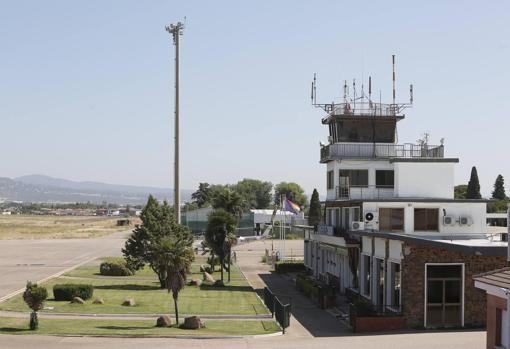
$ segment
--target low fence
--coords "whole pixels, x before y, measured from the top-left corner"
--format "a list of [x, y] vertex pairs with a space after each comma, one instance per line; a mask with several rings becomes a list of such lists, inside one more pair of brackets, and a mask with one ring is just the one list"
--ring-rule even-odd
[[291, 302], [284, 304], [274, 293], [269, 290], [270, 289], [265, 286], [263, 296], [265, 305], [269, 309], [276, 320], [282, 328], [284, 334], [285, 334], [285, 330], [290, 324], [291, 306]]

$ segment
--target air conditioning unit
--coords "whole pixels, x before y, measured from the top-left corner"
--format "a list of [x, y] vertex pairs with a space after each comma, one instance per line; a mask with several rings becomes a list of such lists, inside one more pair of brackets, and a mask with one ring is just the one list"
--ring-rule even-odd
[[449, 215], [445, 215], [444, 217], [443, 215], [443, 225], [449, 226], [454, 225], [456, 221], [454, 216]]
[[365, 223], [360, 221], [353, 221], [351, 224], [351, 230], [354, 231], [364, 230], [365, 227]]
[[378, 220], [378, 213], [376, 212], [366, 212], [364, 216], [365, 220], [365, 221], [367, 224], [371, 224], [377, 222]]
[[465, 216], [460, 216], [458, 221], [459, 223], [459, 225], [465, 225], [469, 226], [473, 224], [471, 217]]

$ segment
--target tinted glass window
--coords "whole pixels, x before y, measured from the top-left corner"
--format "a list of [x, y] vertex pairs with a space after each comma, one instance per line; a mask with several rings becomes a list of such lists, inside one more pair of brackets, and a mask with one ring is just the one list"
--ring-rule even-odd
[[350, 186], [368, 186], [368, 170], [340, 170], [339, 172], [339, 176], [341, 177], [345, 177], [349, 178], [349, 182]]
[[384, 188], [384, 187], [393, 188], [394, 186], [394, 171], [392, 170], [377, 170], [376, 173], [376, 186]]
[[416, 208], [414, 211], [414, 227], [415, 231], [439, 231], [439, 209], [428, 209]]

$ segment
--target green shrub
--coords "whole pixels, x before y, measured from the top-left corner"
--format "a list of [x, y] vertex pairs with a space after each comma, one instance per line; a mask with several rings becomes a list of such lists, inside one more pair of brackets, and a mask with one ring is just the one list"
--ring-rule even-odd
[[296, 261], [294, 262], [277, 262], [275, 265], [275, 271], [280, 274], [294, 272], [303, 272], [305, 271], [305, 267], [303, 262], [301, 261]]
[[129, 276], [133, 275], [133, 271], [129, 269], [125, 260], [119, 257], [120, 258], [110, 258], [100, 264], [100, 274], [106, 276]]
[[319, 286], [314, 279], [308, 276], [301, 274], [299, 274], [296, 279], [296, 287], [298, 291], [300, 291], [306, 296], [313, 299], [318, 299], [319, 295]]
[[85, 300], [90, 299], [93, 294], [93, 286], [88, 284], [57, 284], [52, 287], [55, 301], [71, 301], [75, 297], [79, 297]]
[[38, 329], [38, 319], [37, 312], [43, 308], [44, 302], [48, 296], [46, 288], [39, 286], [35, 283], [28, 281], [27, 283], [25, 292], [23, 294], [23, 298], [26, 303], [33, 311], [30, 316], [30, 324], [29, 326], [32, 331]]

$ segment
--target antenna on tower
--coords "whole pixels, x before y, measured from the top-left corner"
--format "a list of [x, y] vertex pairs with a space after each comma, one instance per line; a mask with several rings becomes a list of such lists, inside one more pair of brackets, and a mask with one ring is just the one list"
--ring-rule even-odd
[[392, 55], [392, 62], [393, 78], [392, 76], [393, 82], [393, 104], [397, 103], [396, 102], [396, 84], [395, 63], [395, 55]]
[[346, 80], [344, 80], [344, 84], [343, 89], [344, 94], [343, 99], [344, 97], [344, 103], [347, 103], [347, 100], [348, 88]]
[[371, 90], [372, 92], [371, 85], [371, 76], [369, 76], [369, 92], [368, 90], [369, 95], [369, 99], [371, 102]]
[[413, 95], [413, 84], [410, 84], [410, 104], [413, 104], [413, 98], [414, 100]]

